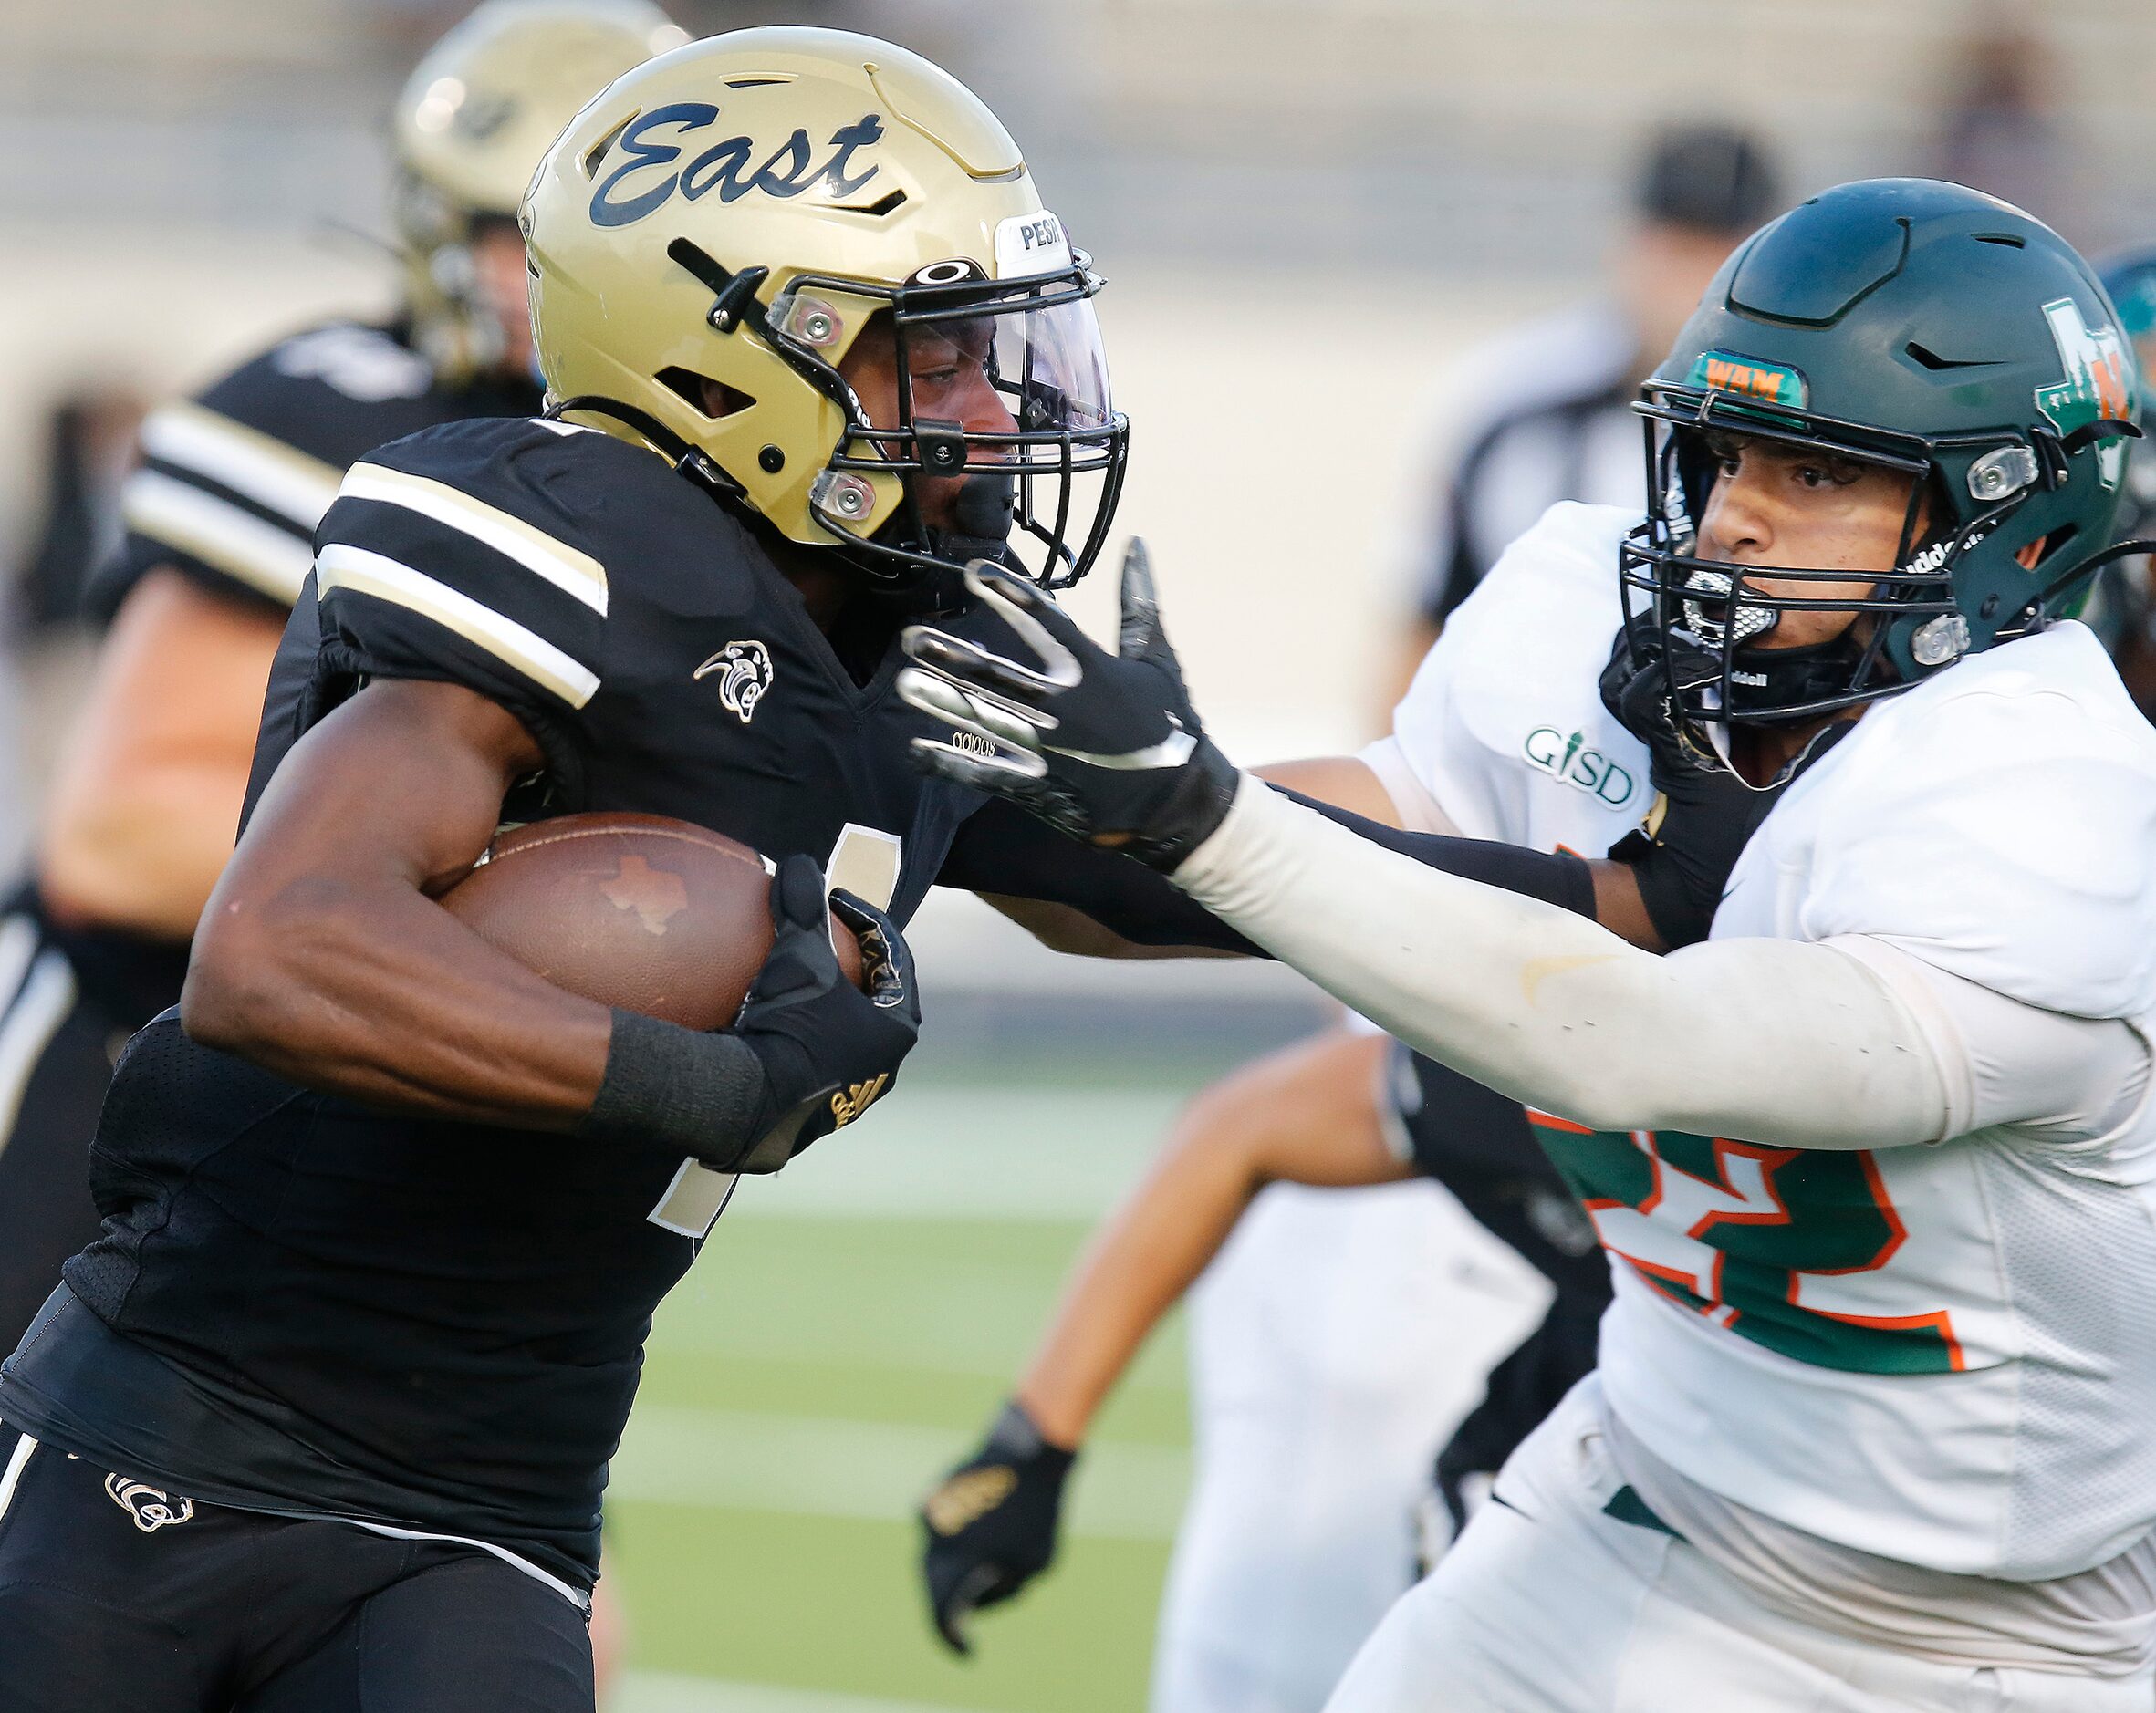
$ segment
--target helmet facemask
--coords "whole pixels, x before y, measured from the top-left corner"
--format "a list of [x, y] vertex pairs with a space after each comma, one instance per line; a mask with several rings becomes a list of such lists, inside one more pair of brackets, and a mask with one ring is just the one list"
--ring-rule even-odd
[[[814, 327], [818, 290], [883, 301], [869, 336], [889, 348], [894, 387], [888, 408], [873, 409], [840, 377], [847, 425], [810, 496], [810, 513], [872, 576], [901, 585], [943, 581], [972, 559], [989, 558], [1052, 590], [1082, 578], [1101, 549], [1120, 491], [1128, 441], [1128, 421], [1113, 410], [1105, 359], [1090, 300], [1100, 286], [1081, 254], [1065, 273], [1016, 281], [920, 279], [881, 294], [858, 284], [802, 276], [775, 306], [771, 319], [785, 340], [805, 321]], [[875, 483], [896, 476], [902, 487], [901, 502], [882, 526], [864, 534], [857, 522], [872, 509]]]
[[[1935, 439], [1883, 431], [1796, 410], [1768, 410], [1755, 398], [1650, 381], [1638, 409], [1645, 418], [1649, 514], [1620, 549], [1620, 576], [1631, 649], [1658, 656], [1668, 674], [1673, 708], [1693, 726], [1799, 722], [1893, 694], [1970, 649], [1971, 628], [1955, 597], [1956, 570], [1978, 551], [2012, 554], [1996, 537], [2038, 485], [2039, 452], [2014, 433]], [[1700, 557], [1697, 528], [1721, 462], [1713, 441], [1725, 433], [1906, 475], [1909, 496], [1890, 570], [1766, 566]], [[1781, 649], [1766, 647], [1786, 614], [1802, 611], [1847, 612], [1850, 621], [1828, 639]], [[1986, 642], [2042, 619], [2033, 611], [1989, 615]]]

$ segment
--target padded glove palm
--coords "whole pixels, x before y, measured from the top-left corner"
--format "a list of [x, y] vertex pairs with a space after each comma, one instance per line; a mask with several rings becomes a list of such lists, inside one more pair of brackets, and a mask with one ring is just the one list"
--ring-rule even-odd
[[1119, 652], [1103, 650], [1037, 587], [982, 560], [966, 567], [968, 589], [1011, 632], [1012, 650], [998, 654], [931, 627], [914, 626], [902, 638], [911, 664], [899, 675], [899, 690], [909, 703], [984, 742], [994, 753], [980, 755], [935, 739], [914, 739], [915, 759], [931, 772], [1009, 798], [1075, 840], [1125, 852], [1158, 868], [1172, 869], [1219, 825], [1234, 794], [1237, 772], [1204, 734], [1161, 623], [1146, 549], [1133, 540], [1122, 565]]

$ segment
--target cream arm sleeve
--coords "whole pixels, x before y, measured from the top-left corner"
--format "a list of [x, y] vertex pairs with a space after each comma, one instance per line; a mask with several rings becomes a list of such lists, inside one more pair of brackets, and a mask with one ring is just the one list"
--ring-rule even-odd
[[1928, 1033], [1884, 980], [1860, 960], [1827, 945], [1767, 939], [1708, 941], [1661, 958], [1638, 950], [1583, 917], [1429, 868], [1370, 843], [1245, 776], [1226, 821], [1172, 877], [1195, 900], [1409, 1045], [1524, 1102], [1598, 1129], [1673, 1128], [1796, 1148], [1860, 1148], [1933, 1143], [1953, 1132], [1947, 1079]]

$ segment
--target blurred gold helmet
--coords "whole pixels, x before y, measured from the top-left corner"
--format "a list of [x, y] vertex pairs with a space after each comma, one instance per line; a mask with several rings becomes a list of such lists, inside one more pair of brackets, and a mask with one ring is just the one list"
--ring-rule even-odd
[[410, 270], [408, 290], [417, 344], [453, 380], [501, 363], [505, 340], [496, 315], [479, 298], [469, 247], [474, 230], [488, 219], [513, 222], [537, 161], [580, 107], [619, 74], [689, 38], [651, 0], [486, 0], [430, 49], [406, 82], [392, 119], [396, 175], [392, 208]]
[[941, 585], [969, 558], [989, 556], [1056, 587], [1082, 576], [1101, 547], [1120, 484], [1129, 426], [1113, 410], [1091, 300], [1101, 284], [1036, 192], [1016, 143], [984, 105], [950, 75], [915, 54], [865, 36], [804, 26], [733, 32], [678, 48], [621, 78], [581, 111], [542, 161], [523, 207], [536, 335], [551, 407], [647, 443], [798, 543], [843, 548], [851, 562], [889, 583]]

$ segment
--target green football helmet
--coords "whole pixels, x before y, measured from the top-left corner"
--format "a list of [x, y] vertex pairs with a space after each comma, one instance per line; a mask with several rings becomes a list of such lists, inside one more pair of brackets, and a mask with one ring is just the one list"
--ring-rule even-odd
[[[1661, 657], [1677, 711], [1692, 722], [1794, 722], [1899, 692], [1956, 659], [2072, 614], [2111, 540], [2140, 392], [2134, 352], [2090, 266], [2054, 232], [2012, 206], [1964, 187], [1924, 180], [1875, 180], [1839, 185], [1772, 222], [1734, 251], [1635, 406], [1647, 420], [1649, 517], [1622, 549], [1620, 574], [1633, 653]], [[1772, 578], [1830, 586], [1831, 593], [1771, 594], [1756, 581], [1767, 568], [1698, 557], [1697, 530], [1718, 466], [1707, 442], [1713, 431], [1766, 439], [1907, 472], [1913, 482], [1894, 570], [1884, 573], [1773, 567]], [[1827, 643], [1777, 649], [1765, 646], [1784, 612], [1807, 607], [1869, 615]], [[2031, 566], [2016, 555], [2041, 540]]]

